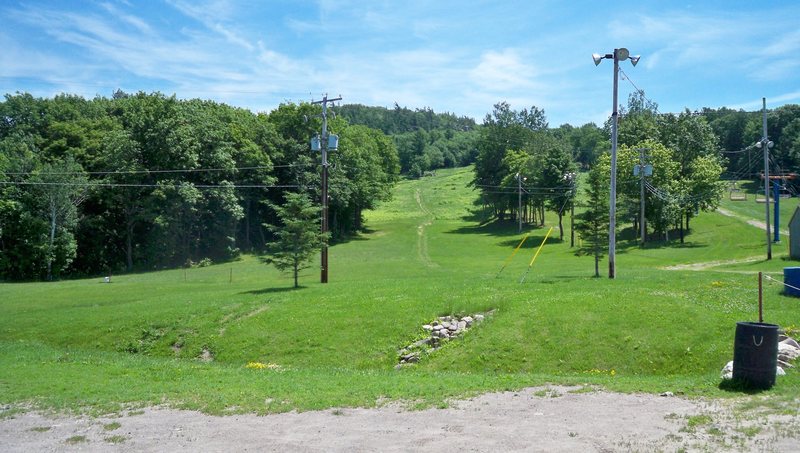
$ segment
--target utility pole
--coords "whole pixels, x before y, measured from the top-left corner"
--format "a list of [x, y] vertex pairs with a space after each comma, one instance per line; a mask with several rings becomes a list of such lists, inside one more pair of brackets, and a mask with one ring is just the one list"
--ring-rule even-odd
[[570, 218], [570, 248], [574, 247], [575, 237], [574, 219], [575, 201], [576, 196], [575, 191], [575, 182], [573, 178], [571, 190], [572, 194]]
[[[645, 162], [649, 157], [643, 153], [651, 148], [636, 148], [639, 152], [639, 160], [638, 171], [640, 178], [640, 224], [641, 246], [644, 246], [646, 239], [645, 199], [645, 176], [652, 176], [652, 165], [646, 165]], [[635, 174], [637, 170], [635, 166]]]
[[[327, 153], [330, 148], [335, 150], [338, 146], [338, 137], [332, 134], [329, 136], [327, 129], [327, 108], [328, 104], [343, 99], [339, 97], [331, 99], [325, 94], [322, 100], [312, 102], [312, 104], [322, 104], [322, 131], [321, 138], [315, 143], [312, 139], [312, 149], [319, 145], [321, 153], [322, 172], [321, 175], [321, 196], [322, 210], [321, 231], [323, 235], [329, 231], [328, 220], [328, 168]], [[328, 246], [326, 241], [322, 246], [321, 255], [321, 283], [328, 283]]]
[[770, 201], [769, 180], [769, 149], [773, 147], [773, 142], [768, 140], [767, 131], [767, 123], [766, 98], [762, 98], [762, 139], [756, 143], [756, 147], [763, 149], [764, 171], [765, 213], [767, 252], [767, 261], [772, 259], [771, 241], [769, 205]]
[[570, 200], [569, 199], [570, 205], [570, 247], [574, 247], [574, 215], [576, 188], [576, 181], [577, 173], [573, 172], [569, 172], [563, 176], [563, 179], [569, 182], [570, 186], [569, 192]]
[[773, 191], [774, 207], [773, 211], [774, 225], [774, 243], [780, 243], [780, 184], [776, 179], [773, 183]]
[[515, 174], [518, 182], [518, 214], [517, 212], [518, 218], [518, 232], [521, 233], [522, 227], [522, 205], [521, 201], [522, 189], [522, 180], [527, 178], [523, 178], [519, 172]]

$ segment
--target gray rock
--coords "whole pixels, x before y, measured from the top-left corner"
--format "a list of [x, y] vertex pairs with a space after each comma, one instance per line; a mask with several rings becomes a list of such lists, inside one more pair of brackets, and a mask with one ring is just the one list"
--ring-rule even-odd
[[462, 317], [462, 321], [466, 323], [467, 327], [469, 327], [473, 324], [474, 318], [471, 317], [471, 316], [467, 316], [463, 318]]
[[480, 314], [477, 314], [474, 316], [475, 322], [481, 323], [484, 319], [484, 315]]
[[463, 330], [467, 328], [467, 323], [464, 321], [459, 321], [457, 327], [458, 330]]
[[800, 349], [790, 344], [782, 342], [778, 344], [778, 356], [784, 356], [788, 358], [788, 360], [793, 360], [800, 356]]
[[785, 376], [786, 374], [784, 370], [779, 365], [776, 369], [776, 376]]
[[422, 346], [430, 343], [431, 339], [432, 338], [429, 337], [422, 339], [415, 342], [412, 346], [415, 347], [420, 347]]
[[665, 397], [673, 397], [675, 393], [668, 391], [660, 394], [660, 396]]
[[458, 330], [458, 325], [454, 323], [453, 323], [449, 325], [448, 328], [449, 331], [454, 332]]
[[427, 331], [429, 332], [433, 330], [433, 326], [428, 324], [422, 326], [423, 330]]
[[444, 326], [440, 324], [436, 324], [438, 325], [433, 326], [433, 331], [439, 331], [445, 328], [444, 327]]
[[795, 347], [796, 348], [800, 349], [800, 345], [797, 341], [790, 337], [785, 337], [779, 341], [781, 342], [779, 343], [787, 344]]
[[727, 380], [732, 379], [733, 373], [733, 361], [729, 361], [723, 368], [721, 371], [721, 378], [725, 380]]

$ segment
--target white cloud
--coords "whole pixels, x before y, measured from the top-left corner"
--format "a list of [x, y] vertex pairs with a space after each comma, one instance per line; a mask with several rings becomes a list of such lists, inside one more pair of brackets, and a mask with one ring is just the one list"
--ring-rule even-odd
[[476, 85], [486, 90], [495, 91], [527, 89], [533, 89], [541, 86], [535, 80], [538, 71], [532, 66], [524, 62], [518, 51], [511, 49], [506, 49], [502, 51], [489, 51], [484, 53], [476, 67], [470, 71], [470, 77]]
[[255, 50], [255, 46], [235, 32], [228, 26], [223, 23], [228, 18], [233, 16], [234, 7], [229, 1], [221, 0], [211, 1], [203, 3], [191, 3], [180, 0], [167, 0], [171, 5], [186, 15], [196, 20], [208, 29], [213, 31], [219, 34], [225, 38], [231, 43], [242, 47], [251, 51]]
[[[777, 80], [791, 75], [798, 67], [796, 54], [800, 53], [800, 30], [796, 29], [796, 18], [800, 11], [797, 7], [779, 16], [759, 19], [748, 13], [727, 13], [712, 15], [700, 12], [673, 12], [656, 16], [640, 15], [632, 19], [616, 20], [609, 24], [609, 32], [621, 42], [630, 43], [632, 53], [644, 52], [643, 61], [648, 69], [680, 69], [689, 68], [700, 73], [713, 73], [723, 71], [741, 73], [755, 79]], [[755, 69], [773, 67], [765, 72]]]

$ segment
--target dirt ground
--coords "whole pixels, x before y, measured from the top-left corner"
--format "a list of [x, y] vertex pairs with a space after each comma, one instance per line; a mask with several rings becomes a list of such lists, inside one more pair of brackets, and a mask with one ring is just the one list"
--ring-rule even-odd
[[666, 396], [588, 391], [579, 387], [539, 387], [516, 392], [487, 394], [468, 400], [452, 402], [448, 408], [411, 411], [395, 405], [374, 409], [347, 408], [263, 416], [251, 415], [209, 416], [198, 412], [153, 408], [100, 418], [51, 415], [35, 412], [24, 412], [0, 419], [0, 450], [7, 452], [80, 451], [326, 451], [548, 451], [608, 452], [613, 451], [800, 451], [800, 417], [738, 411], [736, 401], [705, 401]]

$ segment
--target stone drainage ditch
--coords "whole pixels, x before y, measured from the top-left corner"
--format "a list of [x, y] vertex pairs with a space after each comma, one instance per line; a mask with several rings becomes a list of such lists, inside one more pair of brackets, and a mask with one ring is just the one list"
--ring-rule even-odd
[[453, 339], [457, 338], [475, 326], [481, 323], [488, 317], [493, 316], [495, 309], [484, 313], [480, 313], [464, 316], [453, 316], [449, 315], [437, 317], [432, 323], [421, 326], [425, 336], [421, 339], [402, 348], [398, 352], [398, 363], [395, 368], [399, 369], [408, 365], [419, 362], [423, 353], [431, 353]]

